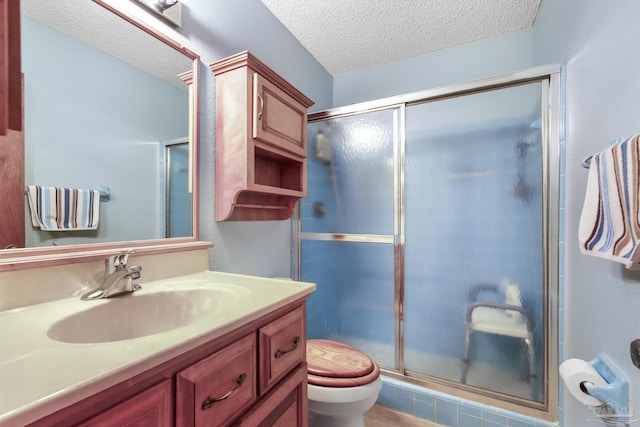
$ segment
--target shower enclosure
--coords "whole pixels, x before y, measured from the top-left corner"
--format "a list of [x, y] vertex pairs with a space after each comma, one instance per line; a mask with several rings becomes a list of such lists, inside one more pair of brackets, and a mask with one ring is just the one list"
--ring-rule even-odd
[[[556, 316], [558, 233], [558, 73], [556, 69], [538, 68], [514, 74], [316, 113], [309, 117], [308, 197], [300, 203], [297, 234], [299, 278], [317, 284], [317, 290], [308, 301], [308, 338], [329, 338], [348, 343], [371, 355], [389, 376], [467, 398], [537, 416], [557, 407], [556, 384], [557, 349]], [[481, 324], [491, 321], [496, 324], [488, 328]]]

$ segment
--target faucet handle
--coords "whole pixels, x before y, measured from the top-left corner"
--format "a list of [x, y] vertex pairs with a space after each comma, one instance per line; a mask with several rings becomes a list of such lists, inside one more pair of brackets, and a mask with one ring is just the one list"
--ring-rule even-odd
[[117, 269], [120, 269], [125, 268], [128, 260], [128, 256], [130, 252], [123, 252], [116, 257], [115, 261], [115, 265]]
[[133, 266], [127, 269], [130, 273], [129, 276], [132, 280], [136, 280], [140, 278], [141, 276], [142, 266]]
[[113, 255], [108, 257], [105, 261], [105, 277], [112, 273], [116, 271], [121, 270], [125, 268], [128, 260], [128, 256], [134, 252], [134, 250], [130, 249], [126, 251], [115, 255]]

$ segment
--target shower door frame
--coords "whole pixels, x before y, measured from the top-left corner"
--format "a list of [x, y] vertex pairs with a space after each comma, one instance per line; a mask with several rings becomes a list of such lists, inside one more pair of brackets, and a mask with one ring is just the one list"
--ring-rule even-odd
[[[381, 369], [386, 376], [448, 394], [550, 421], [556, 421], [558, 417], [558, 358], [559, 336], [558, 332], [559, 258], [560, 245], [559, 226], [561, 219], [560, 180], [561, 146], [564, 124], [561, 114], [561, 67], [557, 65], [547, 65], [472, 81], [340, 107], [309, 114], [308, 119], [309, 123], [384, 110], [392, 110], [394, 117], [394, 236], [382, 235], [302, 232], [299, 203], [293, 223], [293, 278], [301, 278], [301, 240], [313, 240], [393, 244], [394, 251], [395, 369]], [[538, 402], [407, 370], [404, 365], [404, 271], [405, 250], [404, 217], [405, 115], [407, 106], [527, 84], [537, 82], [541, 84], [542, 150], [543, 188], [542, 194], [543, 248], [543, 317], [546, 321], [543, 333], [544, 344], [543, 401]]]

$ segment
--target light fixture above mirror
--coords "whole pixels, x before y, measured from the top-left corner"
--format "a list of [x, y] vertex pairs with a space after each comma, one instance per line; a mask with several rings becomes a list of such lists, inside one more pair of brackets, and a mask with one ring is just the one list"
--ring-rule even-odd
[[141, 6], [146, 10], [150, 12], [155, 16], [171, 26], [176, 27], [181, 26], [181, 10], [182, 4], [177, 0], [130, 0], [133, 2]]

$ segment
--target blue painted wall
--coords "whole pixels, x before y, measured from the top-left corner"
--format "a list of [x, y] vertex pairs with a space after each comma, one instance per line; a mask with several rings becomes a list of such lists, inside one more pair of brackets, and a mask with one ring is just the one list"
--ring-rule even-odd
[[334, 77], [333, 95], [335, 107], [354, 103], [423, 90], [445, 85], [458, 83], [498, 74], [508, 73], [531, 66], [533, 62], [532, 29], [528, 28], [495, 37], [484, 39], [362, 71]]

